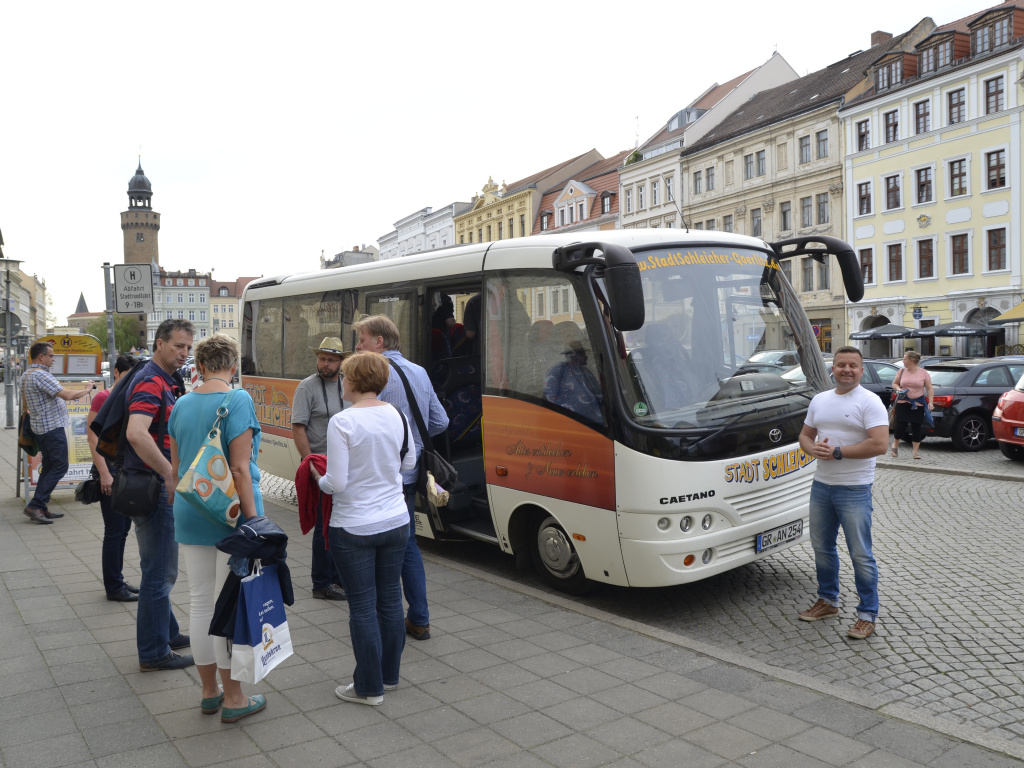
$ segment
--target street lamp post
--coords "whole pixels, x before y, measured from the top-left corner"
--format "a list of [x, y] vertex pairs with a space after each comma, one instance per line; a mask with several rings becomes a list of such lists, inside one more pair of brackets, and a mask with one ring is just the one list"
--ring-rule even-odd
[[10, 297], [11, 267], [17, 268], [21, 261], [7, 258], [0, 259], [5, 268], [5, 323], [4, 366], [6, 409], [6, 421], [5, 428], [14, 429], [16, 424], [14, 412], [14, 375], [10, 352], [11, 340], [11, 301]]

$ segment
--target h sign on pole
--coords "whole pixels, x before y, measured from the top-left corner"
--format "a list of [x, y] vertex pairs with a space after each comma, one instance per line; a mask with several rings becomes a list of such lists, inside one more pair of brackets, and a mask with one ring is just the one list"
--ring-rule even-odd
[[114, 274], [114, 309], [117, 313], [128, 314], [148, 314], [154, 312], [154, 298], [152, 264], [122, 264], [113, 266]]

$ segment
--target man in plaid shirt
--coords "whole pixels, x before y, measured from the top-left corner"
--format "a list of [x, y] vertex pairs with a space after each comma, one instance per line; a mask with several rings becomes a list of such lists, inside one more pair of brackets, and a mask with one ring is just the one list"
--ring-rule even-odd
[[88, 388], [77, 390], [65, 389], [49, 371], [49, 367], [53, 362], [54, 354], [52, 345], [45, 342], [37, 342], [30, 347], [30, 367], [21, 378], [21, 385], [30, 419], [31, 426], [42, 455], [40, 473], [34, 496], [24, 509], [24, 514], [39, 524], [52, 524], [53, 520], [63, 517], [63, 513], [49, 511], [48, 505], [53, 489], [68, 471], [69, 464], [66, 428], [71, 424], [64, 401], [75, 400], [91, 395], [96, 383], [90, 382]]

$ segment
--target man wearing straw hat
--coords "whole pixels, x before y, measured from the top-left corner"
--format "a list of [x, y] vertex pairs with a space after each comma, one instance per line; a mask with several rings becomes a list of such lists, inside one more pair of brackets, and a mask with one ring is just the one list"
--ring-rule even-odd
[[[316, 373], [301, 381], [295, 391], [292, 409], [292, 432], [296, 446], [302, 459], [312, 453], [327, 454], [327, 429], [330, 418], [344, 408], [340, 370], [342, 360], [346, 356], [341, 339], [336, 337], [325, 337], [319, 346], [310, 349], [316, 353]], [[330, 600], [346, 600], [339, 573], [326, 546], [323, 533], [322, 510], [318, 508], [316, 523], [313, 529], [311, 577], [313, 597]]]

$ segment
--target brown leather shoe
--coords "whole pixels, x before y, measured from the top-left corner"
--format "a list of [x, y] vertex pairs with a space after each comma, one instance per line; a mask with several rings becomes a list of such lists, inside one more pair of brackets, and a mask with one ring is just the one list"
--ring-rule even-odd
[[26, 506], [23, 511], [25, 515], [35, 522], [42, 524], [52, 524], [52, 520], [47, 518], [41, 510], [30, 506]]
[[44, 516], [49, 520], [53, 520], [61, 518], [65, 516], [64, 513], [58, 512], [53, 512], [47, 509], [43, 511]]
[[815, 604], [808, 609], [799, 612], [798, 616], [801, 620], [808, 621], [813, 621], [837, 616], [839, 612], [838, 607], [833, 606], [823, 599], [819, 598]]
[[413, 625], [407, 617], [405, 620], [406, 634], [417, 640], [426, 640], [430, 638], [430, 626], [428, 625], [424, 627]]
[[867, 620], [858, 619], [854, 625], [848, 631], [848, 637], [855, 639], [865, 639], [871, 636], [875, 630], [875, 623]]

